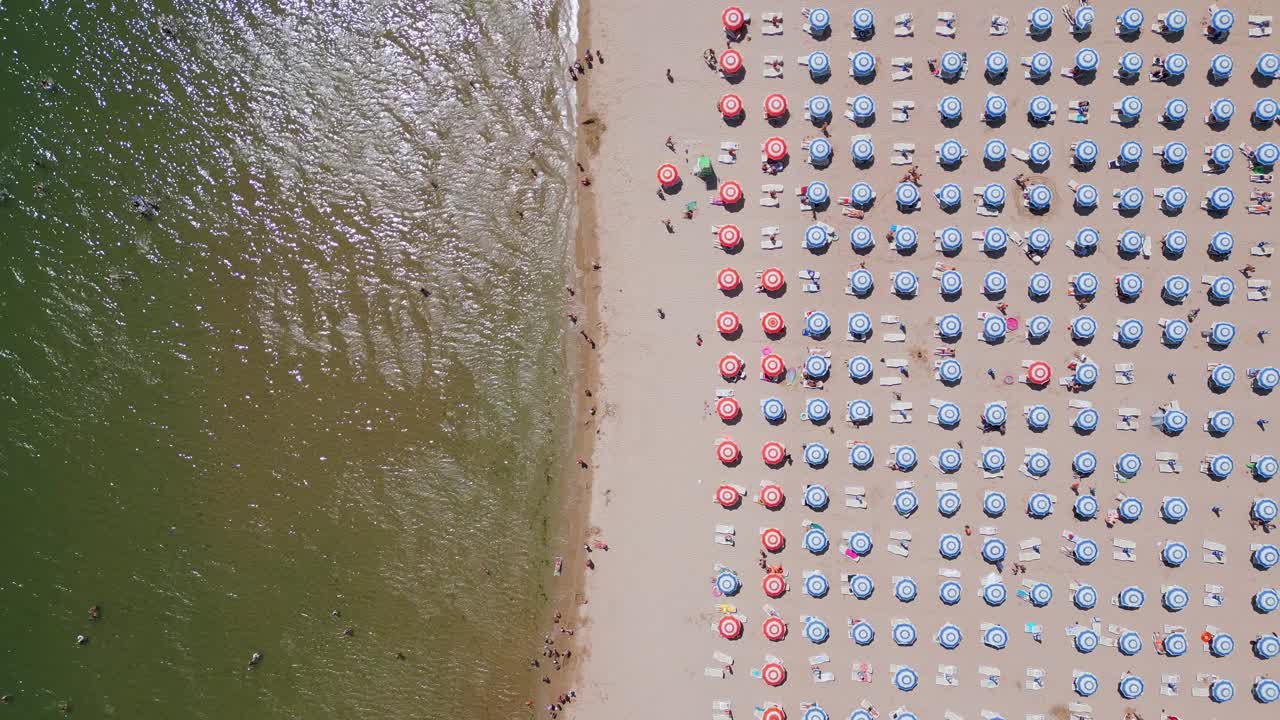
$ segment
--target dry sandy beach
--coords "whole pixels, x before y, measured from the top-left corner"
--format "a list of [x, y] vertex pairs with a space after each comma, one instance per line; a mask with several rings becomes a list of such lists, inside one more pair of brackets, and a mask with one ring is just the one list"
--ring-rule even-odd
[[[870, 40], [850, 39], [850, 5], [830, 6], [832, 34], [822, 41], [802, 32], [801, 5], [782, 1], [743, 6], [753, 19], [744, 43], [745, 77], [731, 84], [703, 65], [702, 52], [726, 49], [720, 4], [595, 2], [587, 28], [592, 46], [606, 53], [611, 78], [592, 87], [590, 106], [605, 126], [591, 168], [601, 256], [602, 386], [608, 410], [595, 451], [591, 524], [603, 529], [612, 549], [586, 581], [584, 666], [574, 713], [582, 717], [707, 716], [715, 699], [730, 699], [735, 719], [775, 701], [797, 719], [805, 702], [817, 703], [833, 718], [846, 718], [866, 699], [884, 717], [902, 706], [922, 718], [1041, 715], [1065, 719], [1070, 702], [1088, 703], [1095, 718], [1121, 718], [1128, 707], [1147, 717], [1265, 717], [1267, 710], [1250, 695], [1256, 677], [1276, 674], [1278, 659], [1259, 660], [1248, 644], [1280, 624], [1250, 607], [1255, 592], [1280, 585], [1280, 568], [1262, 572], [1250, 564], [1250, 544], [1276, 541], [1247, 523], [1253, 499], [1280, 495], [1244, 467], [1252, 454], [1277, 454], [1276, 432], [1254, 422], [1275, 415], [1276, 394], [1255, 393], [1245, 369], [1280, 363], [1280, 354], [1255, 334], [1273, 326], [1273, 302], [1248, 302], [1242, 266], [1255, 264], [1254, 278], [1274, 278], [1275, 259], [1249, 255], [1256, 242], [1273, 238], [1271, 217], [1246, 215], [1250, 189], [1248, 161], [1238, 152], [1227, 173], [1202, 174], [1203, 145], [1275, 142], [1280, 130], [1250, 125], [1253, 103], [1280, 90], [1250, 78], [1257, 56], [1277, 43], [1249, 37], [1247, 19], [1265, 4], [1223, 4], [1235, 13], [1235, 27], [1223, 43], [1202, 36], [1206, 5], [1183, 5], [1191, 20], [1186, 35], [1174, 43], [1149, 28], [1172, 4], [1099, 2], [1091, 36], [1075, 39], [1056, 4], [1052, 33], [1043, 40], [1024, 35], [1031, 3], [872, 4], [877, 31]], [[980, 557], [982, 526], [993, 526], [1014, 557], [1025, 539], [1041, 538], [1041, 556], [1016, 577], [1004, 563], [1008, 600], [993, 608], [980, 597], [981, 579], [995, 569]], [[832, 373], [820, 391], [758, 378], [765, 348], [797, 369], [814, 347], [830, 353]], [[986, 256], [969, 235], [993, 225], [1025, 235], [1035, 226], [1051, 231], [1054, 245], [1038, 266], [1013, 244], [1002, 257]], [[692, 163], [701, 154], [715, 159], [724, 140], [739, 143], [738, 164], [715, 164], [717, 178], [742, 184], [746, 202], [734, 211], [712, 205]], [[794, 189], [817, 179], [830, 186], [833, 203], [817, 217], [835, 228], [837, 240], [822, 254], [804, 249], [803, 234], [814, 216], [802, 211]], [[952, 388], [934, 379], [934, 317], [958, 313], [964, 336], [952, 344], [965, 376]], [[1088, 655], [1075, 651], [1067, 626], [1096, 623], [1137, 631], [1144, 647], [1132, 657], [1104, 645]], [[831, 97], [833, 162], [821, 170], [807, 164], [801, 142], [823, 134], [802, 116], [807, 97]], [[1011, 156], [1000, 169], [984, 168], [982, 148], [991, 137], [1023, 150], [1038, 139], [1052, 145], [1053, 160], [1038, 174]], [[1072, 515], [1072, 456], [1084, 449], [1097, 453], [1098, 469], [1080, 488], [1095, 488], [1101, 517], [1085, 522]], [[914, 142], [921, 180], [919, 209], [906, 215], [894, 207], [894, 190], [907, 167], [890, 164], [891, 146]], [[788, 545], [767, 562], [784, 567], [790, 588], [779, 600], [764, 596], [759, 559], [761, 527], [781, 529]], [[968, 52], [968, 77], [950, 84], [930, 75], [925, 60], [952, 48]], [[1057, 382], [1078, 352], [1102, 369], [1095, 387], [1073, 395]], [[1022, 172], [1053, 190], [1052, 209], [1039, 216], [1022, 207], [1013, 178]], [[879, 196], [861, 222], [843, 216], [834, 199], [862, 180]], [[1021, 323], [1000, 345], [984, 343], [978, 312], [996, 313], [998, 301]], [[1184, 52], [1191, 68], [1177, 86], [1149, 81], [1151, 57]], [[978, 217], [970, 191], [986, 183], [1003, 183], [1010, 197], [999, 217]], [[755, 160], [762, 140], [775, 134], [788, 142], [790, 164], [773, 178]], [[1191, 647], [1178, 659], [1156, 654], [1152, 636], [1168, 625], [1184, 627]], [[1086, 567], [1060, 552], [1063, 530], [1097, 541], [1101, 556]], [[1147, 417], [1176, 399], [1191, 421], [1179, 436], [1164, 435]], [[1082, 46], [1101, 56], [1096, 78], [1085, 84], [1059, 74]], [[1195, 693], [1200, 672], [1231, 680], [1237, 696], [1222, 707]], [[874, 122], [862, 128], [843, 118], [846, 96], [869, 94], [879, 106]], [[1175, 349], [1161, 343], [1159, 319], [1185, 317], [1198, 308], [1188, 340]], [[1084, 310], [1067, 294], [1069, 274], [1095, 272], [1102, 287]], [[1136, 127], [1108, 123], [1112, 103], [1132, 93], [1146, 104]], [[939, 260], [964, 274], [960, 298], [943, 299], [930, 272]], [[1039, 51], [1053, 55], [1052, 77], [1042, 85], [1025, 80], [1019, 58]], [[982, 446], [1003, 447], [1009, 462], [1003, 478], [986, 480], [976, 465]], [[1141, 499], [1141, 519], [1108, 527], [1101, 519], [1122, 494]], [[1218, 184], [1235, 190], [1236, 204], [1224, 217], [1211, 218], [1198, 204]], [[1142, 211], [1128, 218], [1111, 209], [1111, 190], [1130, 186], [1146, 193]], [[1131, 3], [1145, 12], [1144, 30], [1132, 40], [1116, 37], [1114, 17]], [[1035, 480], [1017, 472], [1025, 448], [1044, 448], [1054, 463], [1046, 476]], [[1152, 256], [1120, 257], [1115, 239], [1129, 228], [1152, 237]], [[1043, 390], [1015, 381], [1026, 358], [1046, 361], [1055, 377]], [[959, 404], [964, 419], [951, 431], [926, 421], [934, 398]], [[722, 602], [746, 616], [742, 639], [726, 641], [715, 632]], [[1027, 103], [1040, 94], [1059, 105], [1055, 123], [1037, 129], [1026, 121]], [[861, 49], [879, 59], [875, 80], [863, 85], [849, 76], [849, 53]], [[1072, 400], [1090, 401], [1100, 414], [1099, 428], [1087, 436], [1072, 429]], [[1191, 197], [1181, 214], [1162, 213], [1152, 188], [1183, 185]], [[1237, 288], [1229, 304], [1209, 304], [1201, 275], [1231, 276]], [[921, 240], [914, 254], [898, 254], [884, 238], [891, 224], [913, 226]], [[965, 234], [965, 248], [953, 258], [933, 250], [933, 231], [955, 225]], [[978, 420], [985, 402], [1007, 402], [1007, 433], [983, 433]], [[1233, 635], [1238, 645], [1228, 657], [1214, 657], [1200, 645], [1207, 625]], [[839, 550], [845, 531], [870, 532], [875, 549], [856, 563]], [[1086, 216], [1073, 209], [1068, 182], [1095, 184], [1103, 197]], [[817, 49], [831, 56], [831, 78], [817, 84], [795, 60]], [[932, 146], [954, 137], [969, 151], [957, 169], [939, 168]], [[1151, 148], [1178, 140], [1192, 149], [1184, 168], [1165, 169]], [[1234, 322], [1239, 333], [1226, 349], [1212, 350], [1199, 334], [1220, 320]], [[761, 102], [773, 91], [786, 95], [791, 116], [778, 128], [765, 123]], [[1238, 374], [1233, 388], [1218, 394], [1207, 387], [1207, 363], [1230, 363]], [[788, 287], [776, 297], [752, 292], [756, 271], [781, 268]], [[678, 194], [657, 198], [655, 169], [671, 161], [685, 180]], [[802, 546], [805, 520], [819, 523], [830, 534], [831, 550], [814, 556]], [[1181, 306], [1165, 303], [1159, 288], [1174, 273], [1191, 278], [1191, 294]], [[743, 417], [728, 425], [713, 414], [717, 390], [732, 387]], [[783, 660], [789, 676], [779, 688], [750, 676], [770, 654]], [[963, 446], [964, 468], [944, 477], [927, 460], [944, 448]], [[1146, 287], [1133, 303], [1118, 300], [1112, 280], [1125, 271], [1140, 274]], [[864, 262], [876, 286], [866, 299], [846, 295], [846, 275]], [[715, 564], [735, 569], [744, 586], [734, 598], [714, 595]], [[1198, 466], [1210, 452], [1231, 455], [1236, 467], [1227, 479], [1211, 480]], [[861, 133], [875, 143], [875, 163], [859, 170], [850, 163], [850, 138]], [[937, 510], [936, 482], [955, 482], [963, 507], [949, 519]], [[870, 314], [876, 330], [865, 344], [845, 341], [846, 316]], [[737, 254], [718, 249], [711, 225], [737, 224], [746, 242]], [[727, 91], [743, 98], [746, 118], [738, 126], [726, 125], [715, 105]], [[907, 518], [894, 512], [895, 483], [913, 481], [920, 508]], [[1111, 74], [1126, 51], [1143, 56], [1142, 78], [1128, 86]], [[964, 597], [952, 607], [939, 602], [940, 568], [957, 571]], [[1092, 170], [1072, 167], [1070, 144], [1088, 138], [1102, 150]], [[1009, 75], [997, 84], [983, 76], [983, 57], [994, 48], [1009, 55]], [[1202, 122], [1212, 100], [1231, 97], [1238, 112], [1225, 128]], [[762, 480], [782, 486], [788, 500], [775, 512], [751, 501]], [[1083, 313], [1098, 320], [1098, 336], [1087, 345], [1072, 343], [1068, 323]], [[760, 448], [770, 440], [783, 442], [796, 461], [775, 470], [761, 463]], [[769, 643], [760, 631], [767, 603], [789, 624], [786, 640]], [[1116, 320], [1141, 320], [1146, 335], [1132, 348], [1111, 340]], [[843, 573], [867, 574], [877, 586], [869, 600], [841, 593]], [[1204, 76], [1217, 53], [1231, 54], [1236, 67], [1230, 81], [1213, 87]], [[729, 384], [717, 374], [718, 358], [731, 351], [746, 360], [745, 379]], [[1055, 594], [1046, 608], [1016, 596], [1025, 579], [1049, 583]], [[916, 448], [920, 465], [906, 473], [885, 467], [895, 443]], [[1008, 99], [1008, 120], [997, 128], [981, 121], [989, 91]], [[726, 511], [712, 500], [722, 482], [749, 488], [742, 507]], [[1065, 244], [1087, 225], [1102, 236], [1096, 252], [1079, 258]], [[1112, 477], [1115, 460], [1130, 450], [1142, 456], [1143, 469], [1125, 484]], [[833, 328], [825, 340], [802, 336], [806, 311], [827, 312]], [[983, 275], [992, 268], [1007, 273], [1009, 289], [1002, 301], [982, 296]], [[743, 462], [728, 468], [717, 460], [712, 443], [724, 435], [742, 446]], [[952, 181], [965, 190], [958, 212], [942, 212], [932, 191]], [[866, 442], [876, 453], [874, 468], [858, 471], [847, 462], [849, 441]], [[893, 295], [890, 274], [901, 269], [919, 276], [919, 291], [909, 300]], [[833, 587], [822, 600], [804, 595], [801, 580], [809, 569], [824, 572]], [[1188, 101], [1188, 120], [1175, 129], [1157, 123], [1167, 99]], [[870, 400], [875, 421], [857, 429], [844, 421], [846, 402]], [[1201, 429], [1211, 411], [1234, 411], [1237, 426], [1221, 438]], [[1136, 170], [1107, 167], [1127, 139], [1145, 150]], [[1234, 233], [1235, 249], [1226, 260], [1209, 257], [1207, 240], [1222, 228]], [[804, 638], [802, 617], [813, 615], [828, 623], [832, 637], [820, 647]], [[1057, 506], [1044, 520], [1027, 515], [1027, 500], [1037, 490], [1057, 496]], [[1178, 569], [1161, 564], [1159, 543], [1183, 541], [1191, 557]], [[1048, 341], [1029, 344], [1024, 323], [1039, 313], [1054, 319]], [[1035, 271], [1051, 275], [1054, 290], [1040, 303], [1027, 298], [1027, 280]], [[1185, 587], [1191, 604], [1176, 614], [1160, 606], [1165, 584]], [[1096, 586], [1098, 607], [1083, 612], [1072, 605], [1071, 582]], [[944, 127], [935, 106], [947, 94], [964, 103], [960, 124]], [[875, 249], [857, 256], [847, 238], [858, 222], [875, 231]], [[1176, 227], [1191, 240], [1181, 258], [1162, 255], [1160, 238]], [[1053, 414], [1047, 431], [1030, 432], [1021, 408], [1039, 403]], [[811, 397], [827, 399], [833, 418], [822, 426], [800, 419]], [[854, 384], [844, 367], [857, 354], [876, 364], [871, 382]], [[802, 446], [814, 441], [831, 449], [830, 463], [817, 470], [802, 462]], [[726, 266], [741, 272], [745, 288], [735, 296], [716, 289], [717, 272]], [[890, 623], [909, 618], [920, 634], [913, 647], [895, 646]], [[1095, 673], [1101, 688], [1086, 700], [1072, 690], [1073, 669]], [[817, 513], [801, 502], [807, 483], [827, 487], [831, 506]], [[846, 636], [850, 617], [870, 622], [877, 638], [864, 648]], [[1165, 496], [1185, 497], [1190, 515], [1176, 524], [1160, 517]], [[912, 693], [894, 688], [890, 665], [911, 666], [921, 683]], [[1142, 609], [1122, 610], [1110, 601], [1130, 584], [1146, 591]], [[717, 650], [734, 657], [734, 673], [724, 680], [704, 676]], [[734, 340], [715, 332], [720, 310], [736, 311], [744, 329]], [[758, 316], [778, 311], [788, 324], [785, 337], [765, 338]], [[892, 577], [914, 577], [920, 595], [910, 604], [894, 599]], [[1008, 629], [1008, 646], [1000, 651], [982, 644], [982, 622]], [[954, 562], [939, 557], [938, 537], [960, 533], [965, 549]], [[986, 490], [1005, 492], [1009, 510], [995, 519], [982, 513]], [[950, 652], [933, 640], [944, 622], [960, 627], [964, 641]], [[1093, 103], [1088, 124], [1067, 123], [1067, 103], [1082, 98]], [[788, 417], [772, 426], [761, 417], [760, 401], [781, 398]], [[1127, 701], [1116, 690], [1125, 672], [1142, 677], [1145, 693]], [[909, 372], [898, 386], [880, 386], [879, 379], [900, 376], [879, 359], [906, 358]], [[958, 13], [954, 39], [934, 35], [939, 10]], [[783, 184], [780, 209], [759, 205], [761, 183]], [[912, 406], [910, 424], [889, 423], [895, 391]], [[816, 684], [807, 658], [822, 653], [835, 680]], [[913, 57], [914, 78], [892, 82], [890, 59]], [[1201, 562], [1204, 539], [1227, 546], [1224, 565]], [[782, 35], [762, 36], [760, 17], [770, 11], [784, 14]], [[1139, 408], [1136, 432], [1115, 429], [1119, 407]], [[907, 558], [887, 552], [893, 530], [912, 534]], [[865, 486], [867, 510], [845, 507], [845, 486]], [[914, 14], [914, 37], [894, 37], [894, 14]], [[1177, 452], [1181, 473], [1159, 473], [1156, 452]], [[909, 123], [891, 122], [893, 100], [915, 101]], [[956, 666], [958, 687], [934, 685], [939, 664]], [[765, 55], [783, 57], [783, 78], [762, 77]], [[762, 250], [760, 229], [777, 225], [782, 248]], [[736, 526], [736, 547], [713, 542], [717, 524]], [[801, 269], [821, 272], [820, 292], [802, 292]], [[884, 313], [900, 316], [906, 342], [884, 340], [900, 328], [877, 322]], [[979, 666], [1000, 668], [999, 687], [980, 687]], [[1007, 36], [987, 34], [992, 13], [1011, 19]], [[1112, 559], [1116, 539], [1133, 542], [1133, 562]], [[1204, 605], [1205, 584], [1223, 586], [1221, 608]], [[874, 666], [872, 683], [855, 682], [851, 669], [862, 661]], [[1114, 383], [1115, 363], [1133, 363], [1133, 383]], [[1177, 695], [1161, 694], [1161, 675], [1181, 676]], [[1026, 688], [1027, 668], [1044, 669], [1043, 689]], [[1041, 644], [1023, 630], [1027, 622], [1044, 626]], [[692, 221], [680, 216], [689, 201], [699, 203]]]

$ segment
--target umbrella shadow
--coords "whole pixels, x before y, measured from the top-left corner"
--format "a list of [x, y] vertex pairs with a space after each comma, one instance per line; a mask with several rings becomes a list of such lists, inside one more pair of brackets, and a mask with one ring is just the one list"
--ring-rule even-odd
[[1275, 78], [1262, 74], [1255, 68], [1251, 74], [1251, 79], [1255, 87], [1262, 89], [1270, 87], [1274, 83]]
[[1038, 86], [1042, 86], [1048, 83], [1052, 76], [1052, 70], [1042, 75], [1038, 75], [1032, 74], [1030, 77], [1026, 78], [1032, 85]]
[[1205, 78], [1209, 85], [1215, 87], [1223, 87], [1230, 79], [1230, 77], [1220, 77], [1216, 76], [1211, 68], [1206, 71]]
[[743, 329], [740, 324], [739, 327], [730, 333], [720, 333], [723, 339], [730, 341], [740, 340], [743, 334]]
[[1132, 86], [1138, 83], [1141, 76], [1141, 70], [1137, 73], [1129, 73], [1121, 72], [1117, 79], [1120, 84], [1124, 86]]
[[831, 80], [832, 76], [829, 72], [815, 75], [811, 71], [810, 76], [811, 80], [817, 85], [823, 85], [827, 83]]
[[1274, 120], [1264, 122], [1255, 115], [1251, 113], [1250, 124], [1255, 130], [1266, 130], [1271, 128], [1275, 124]]
[[719, 71], [723, 79], [731, 85], [737, 85], [743, 82], [746, 77], [745, 66], [733, 74], [726, 74], [723, 70]]
[[1154, 33], [1158, 35], [1168, 43], [1173, 44], [1181, 41], [1185, 34], [1185, 30], [1170, 31], [1166, 30], [1164, 33]]
[[1038, 337], [1027, 335], [1027, 342], [1033, 346], [1037, 346], [1042, 344], [1048, 340], [1048, 336], [1047, 334], [1044, 336]]
[[746, 116], [746, 112], [741, 112], [732, 117], [725, 117], [722, 113], [722, 118], [726, 126], [733, 128], [739, 127], [744, 123]]
[[1006, 164], [1006, 159], [993, 160], [984, 156], [983, 160], [983, 164], [986, 169], [990, 171], [997, 171], [1002, 170]]
[[1002, 127], [1006, 124], [1008, 118], [1007, 114], [999, 117], [989, 117], [985, 119], [985, 123], [992, 129], [998, 129]]
[[1076, 346], [1081, 347], [1087, 346], [1091, 344], [1094, 338], [1090, 337], [1079, 337], [1072, 335], [1072, 341]]
[[1092, 215], [1097, 209], [1097, 205], [1082, 206], [1078, 203], [1072, 203], [1077, 215], [1084, 216]]
[[1129, 209], [1120, 206], [1117, 210], [1119, 216], [1126, 219], [1131, 219], [1137, 216], [1141, 211], [1141, 207]]
[[[961, 208], [961, 204], [951, 205], [944, 205], [940, 204], [939, 207], [944, 214], [951, 215], [957, 214]], [[952, 251], [943, 251], [943, 254], [948, 257], [954, 257], [960, 253], [960, 248]]]
[[1170, 74], [1163, 78], [1162, 82], [1166, 85], [1172, 87], [1176, 87], [1181, 85], [1185, 79], [1185, 75], [1174, 75]]
[[1049, 213], [1051, 210], [1051, 206], [1037, 207], [1028, 205], [1027, 209], [1030, 214], [1034, 216], [1043, 216]]
[[866, 86], [871, 84], [875, 81], [878, 71], [873, 69], [871, 72], [865, 75], [857, 75], [853, 76], [853, 80], [860, 86]]
[[1185, 124], [1185, 119], [1171, 119], [1166, 117], [1161, 119], [1158, 123], [1164, 126], [1169, 130], [1180, 130]]
[[1212, 132], [1224, 132], [1230, 127], [1230, 121], [1222, 122], [1215, 118], [1205, 124]]
[[963, 119], [961, 115], [954, 118], [948, 118], [942, 115], [941, 120], [941, 125], [946, 128], [954, 128], [960, 125]]
[[990, 85], [995, 86], [1002, 85], [1008, 77], [1007, 69], [1006, 71], [996, 74], [985, 71], [984, 72], [985, 77]]
[[785, 339], [788, 334], [787, 328], [784, 328], [776, 332], [766, 332], [764, 333], [767, 338], [772, 341], [779, 341]]
[[[940, 292], [940, 296], [944, 303], [955, 303], [962, 299], [962, 292], [950, 293]], [[943, 342], [947, 342], [944, 339]]]
[[728, 298], [735, 298], [741, 295], [743, 291], [743, 287], [740, 283], [737, 287], [726, 290], [721, 290], [723, 295]]
[[1227, 392], [1228, 388], [1219, 386], [1214, 383], [1211, 377], [1206, 380], [1206, 386], [1210, 392], [1216, 395], [1221, 395]]
[[1097, 76], [1096, 71], [1082, 71], [1078, 70], [1069, 77], [1076, 85], [1081, 87], [1090, 85], [1096, 80]]
[[815, 247], [805, 247], [813, 256], [824, 256], [829, 250], [832, 244], [828, 243]]
[[788, 109], [779, 116], [766, 119], [770, 126], [776, 129], [784, 127], [787, 123], [791, 116], [791, 111]]

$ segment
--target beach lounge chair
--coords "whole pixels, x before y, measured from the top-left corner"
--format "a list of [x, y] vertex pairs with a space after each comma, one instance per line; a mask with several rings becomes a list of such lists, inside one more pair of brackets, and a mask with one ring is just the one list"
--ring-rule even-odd
[[706, 667], [703, 674], [707, 677], [721, 679], [725, 679], [725, 672], [723, 668], [715, 667]]
[[935, 678], [935, 684], [939, 686], [948, 687], [957, 687], [959, 684], [957, 667], [953, 665], [939, 664], [937, 667], [937, 674]]
[[725, 665], [733, 665], [734, 661], [733, 657], [719, 650], [713, 652], [712, 656], [714, 660]]
[[845, 489], [846, 498], [845, 503], [847, 507], [858, 509], [867, 509], [867, 503], [865, 498], [866, 492], [865, 488], [860, 486], [847, 486]]
[[978, 683], [980, 687], [992, 689], [998, 687], [1001, 675], [999, 668], [988, 666], [978, 666], [978, 673], [979, 676]]

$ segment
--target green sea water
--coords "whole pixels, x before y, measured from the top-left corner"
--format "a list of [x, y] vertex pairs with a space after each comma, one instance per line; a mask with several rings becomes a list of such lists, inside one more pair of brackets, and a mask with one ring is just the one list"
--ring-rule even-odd
[[561, 333], [571, 200], [566, 180], [573, 144], [570, 98], [559, 70], [577, 10], [557, 0], [516, 4], [477, 0], [126, 3], [0, 0], [0, 187], [0, 410], [5, 428], [0, 454], [0, 693], [13, 695], [0, 717], [58, 717], [67, 702], [74, 717], [316, 718], [512, 717], [524, 708], [528, 657], [537, 653], [545, 614], [567, 399]]

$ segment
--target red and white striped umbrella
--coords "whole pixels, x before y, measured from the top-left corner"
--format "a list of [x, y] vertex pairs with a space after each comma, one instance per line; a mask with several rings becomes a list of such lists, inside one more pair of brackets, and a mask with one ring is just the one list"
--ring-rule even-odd
[[729, 181], [720, 186], [719, 191], [719, 196], [722, 202], [726, 205], [734, 205], [741, 201], [743, 197], [743, 190], [737, 182]]
[[657, 179], [661, 186], [666, 187], [674, 186], [678, 182], [680, 178], [678, 170], [674, 164], [666, 163], [659, 166], [657, 173]]
[[762, 315], [761, 320], [761, 325], [764, 332], [769, 335], [776, 335], [782, 332], [785, 328], [785, 322], [783, 318], [779, 313], [770, 311]]
[[1052, 376], [1052, 370], [1050, 365], [1043, 361], [1035, 361], [1030, 364], [1027, 369], [1027, 379], [1031, 384], [1040, 385], [1044, 385], [1048, 383]]
[[775, 528], [764, 528], [761, 533], [762, 546], [770, 552], [780, 552], [785, 546], [785, 538], [782, 532]]
[[744, 11], [740, 8], [736, 6], [729, 6], [722, 12], [722, 22], [725, 28], [730, 31], [738, 31], [745, 25], [746, 17]]
[[787, 102], [785, 97], [779, 93], [774, 93], [767, 96], [764, 101], [764, 109], [767, 116], [771, 118], [781, 117], [787, 112]]
[[741, 501], [741, 496], [735, 488], [729, 485], [720, 485], [716, 492], [716, 501], [725, 508], [732, 508], [737, 506]]
[[774, 136], [765, 140], [763, 147], [764, 153], [769, 160], [779, 161], [787, 156], [788, 150], [786, 142], [780, 137]]
[[786, 681], [787, 675], [785, 668], [779, 663], [767, 663], [762, 667], [761, 672], [762, 678], [766, 684], [772, 687], [777, 687], [781, 685]]
[[740, 97], [736, 94], [729, 93], [724, 95], [720, 100], [719, 107], [723, 117], [728, 118], [737, 118], [743, 111], [743, 102]]
[[736, 378], [742, 373], [743, 365], [742, 359], [736, 355], [731, 353], [724, 356], [720, 359], [718, 366], [720, 374], [726, 379], [732, 379]]
[[784, 492], [780, 486], [773, 484], [763, 486], [760, 492], [760, 502], [766, 507], [770, 509], [775, 509], [781, 506], [785, 500], [785, 496]]
[[762, 590], [768, 597], [776, 599], [782, 597], [786, 591], [786, 583], [782, 576], [777, 574], [767, 574], [762, 583]]
[[717, 275], [717, 283], [720, 290], [727, 292], [738, 289], [741, 285], [741, 276], [735, 269], [726, 267], [720, 270]]
[[718, 459], [725, 464], [731, 464], [738, 461], [742, 455], [739, 446], [732, 440], [725, 439], [718, 445], [716, 450]]
[[764, 462], [769, 465], [777, 465], [783, 462], [786, 456], [786, 451], [784, 445], [777, 441], [768, 441], [762, 445], [761, 452], [761, 456]]
[[717, 413], [721, 419], [727, 422], [733, 420], [739, 416], [741, 411], [740, 406], [737, 400], [730, 397], [718, 399], [716, 406]]
[[727, 224], [721, 226], [717, 233], [719, 243], [721, 247], [727, 250], [733, 249], [742, 243], [742, 234], [738, 226], [731, 224]]
[[771, 354], [763, 357], [761, 363], [762, 372], [768, 377], [774, 378], [783, 375], [786, 370], [786, 365], [782, 358], [776, 354]]
[[735, 640], [741, 637], [743, 630], [743, 624], [737, 617], [730, 615], [726, 615], [721, 618], [718, 623], [718, 631], [721, 637], [727, 640]]
[[772, 706], [765, 709], [761, 716], [761, 720], [786, 720], [786, 714], [784, 710], [777, 706]]
[[762, 626], [762, 631], [766, 639], [775, 642], [783, 640], [787, 634], [787, 627], [785, 622], [780, 618], [776, 616], [770, 616], [763, 621]]
[[720, 311], [716, 317], [716, 323], [717, 329], [721, 334], [730, 335], [739, 331], [741, 327], [741, 323], [737, 314], [731, 311]]
[[761, 285], [767, 292], [775, 292], [781, 290], [785, 285], [785, 274], [778, 267], [770, 267], [761, 272]]
[[743, 59], [741, 54], [735, 49], [726, 49], [720, 56], [719, 63], [721, 70], [727, 75], [734, 75], [741, 71], [743, 67]]

